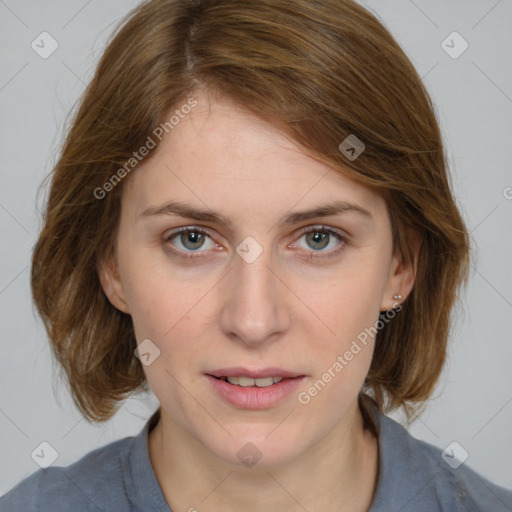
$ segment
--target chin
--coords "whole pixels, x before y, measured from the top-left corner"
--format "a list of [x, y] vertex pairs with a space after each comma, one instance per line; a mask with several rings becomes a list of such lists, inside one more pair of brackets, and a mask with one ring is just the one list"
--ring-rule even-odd
[[248, 435], [247, 431], [238, 435], [234, 434], [228, 441], [216, 442], [212, 444], [204, 444], [214, 456], [231, 465], [237, 466], [238, 469], [270, 469], [285, 465], [291, 462], [301, 454], [307, 447], [303, 445], [304, 441], [303, 434], [296, 439], [283, 430], [280, 435], [268, 434], [275, 426], [269, 429], [267, 425], [263, 432]]

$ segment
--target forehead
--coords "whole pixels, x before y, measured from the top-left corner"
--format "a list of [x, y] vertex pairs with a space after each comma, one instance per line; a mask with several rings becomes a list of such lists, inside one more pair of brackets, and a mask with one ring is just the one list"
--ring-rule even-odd
[[165, 135], [160, 146], [152, 159], [138, 167], [128, 181], [125, 200], [129, 201], [134, 215], [138, 215], [149, 207], [163, 204], [171, 198], [182, 200], [211, 210], [251, 211], [255, 215], [263, 215], [263, 210], [281, 212], [291, 209], [295, 204], [304, 208], [321, 203], [340, 201], [365, 204], [370, 210], [378, 207], [379, 198], [376, 193], [350, 179], [331, 167], [308, 154], [295, 142], [274, 126], [248, 112], [228, 99], [214, 99], [200, 94], [194, 96], [198, 104]]

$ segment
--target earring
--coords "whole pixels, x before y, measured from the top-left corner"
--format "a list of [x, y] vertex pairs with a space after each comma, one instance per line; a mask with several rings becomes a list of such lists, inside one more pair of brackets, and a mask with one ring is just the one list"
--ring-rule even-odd
[[401, 300], [402, 298], [403, 297], [399, 294], [395, 294], [393, 297], [394, 300]]

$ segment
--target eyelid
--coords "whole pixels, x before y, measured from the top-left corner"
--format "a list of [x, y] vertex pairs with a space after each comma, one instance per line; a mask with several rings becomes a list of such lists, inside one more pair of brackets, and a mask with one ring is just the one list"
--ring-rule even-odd
[[304, 228], [300, 228], [299, 231], [303, 234], [308, 233], [312, 231], [324, 231], [336, 234], [342, 238], [349, 238], [349, 234], [345, 231], [338, 228], [331, 227], [326, 225], [319, 224], [317, 225], [311, 225]]
[[198, 226], [191, 225], [189, 226], [185, 226], [173, 229], [171, 232], [164, 236], [164, 240], [167, 241], [177, 235], [185, 232], [194, 232], [196, 231], [202, 234], [205, 234], [211, 237], [211, 232], [206, 228]]

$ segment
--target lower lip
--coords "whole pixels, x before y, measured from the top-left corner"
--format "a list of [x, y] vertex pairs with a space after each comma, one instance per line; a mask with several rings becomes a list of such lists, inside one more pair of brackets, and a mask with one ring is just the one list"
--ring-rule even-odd
[[261, 388], [255, 387], [241, 387], [209, 375], [206, 375], [214, 390], [226, 401], [237, 408], [255, 410], [268, 408], [276, 404], [287, 396], [296, 391], [304, 379], [304, 376], [283, 380], [270, 386]]

